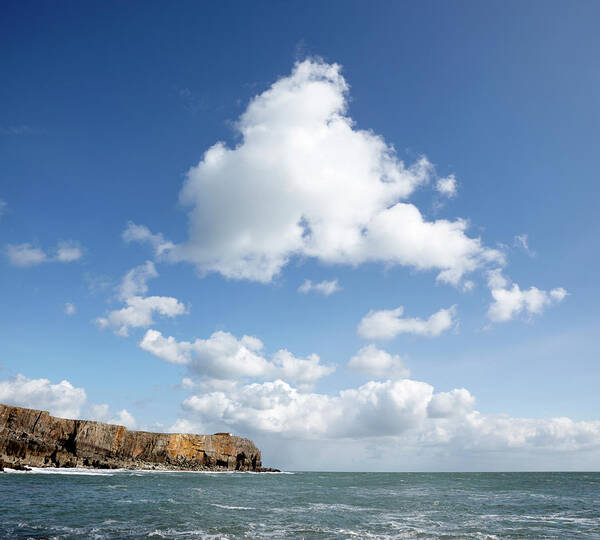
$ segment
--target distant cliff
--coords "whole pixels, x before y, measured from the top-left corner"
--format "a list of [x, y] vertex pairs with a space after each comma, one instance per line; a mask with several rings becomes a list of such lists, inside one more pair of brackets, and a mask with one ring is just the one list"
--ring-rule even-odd
[[160, 468], [191, 470], [225, 470], [262, 471], [261, 454], [251, 440], [225, 434], [205, 435], [156, 433], [128, 430], [122, 426], [92, 421], [62, 419], [51, 416], [48, 412], [0, 404], [0, 460], [7, 466], [125, 468], [147, 469]]

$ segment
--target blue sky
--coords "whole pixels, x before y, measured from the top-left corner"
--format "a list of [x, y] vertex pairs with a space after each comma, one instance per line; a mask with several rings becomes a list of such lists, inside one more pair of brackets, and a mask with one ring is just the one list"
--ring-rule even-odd
[[[269, 464], [296, 469], [599, 469], [600, 434], [598, 384], [598, 182], [600, 99], [598, 5], [593, 2], [381, 2], [374, 7], [363, 2], [69, 3], [10, 2], [0, 23], [2, 83], [0, 87], [0, 401], [146, 429], [235, 432], [255, 439]], [[353, 451], [342, 460], [333, 457], [341, 448]], [[318, 288], [298, 291], [307, 279]]]

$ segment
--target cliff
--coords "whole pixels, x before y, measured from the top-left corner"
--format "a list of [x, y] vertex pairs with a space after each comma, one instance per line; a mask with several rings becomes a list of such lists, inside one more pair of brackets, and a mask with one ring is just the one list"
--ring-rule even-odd
[[151, 469], [162, 468], [189, 470], [223, 470], [262, 471], [261, 454], [252, 441], [224, 433], [211, 435], [173, 434], [131, 431], [122, 426], [93, 421], [56, 418], [44, 411], [4, 405], [0, 404], [0, 468], [3, 461], [5, 466], [121, 468]]

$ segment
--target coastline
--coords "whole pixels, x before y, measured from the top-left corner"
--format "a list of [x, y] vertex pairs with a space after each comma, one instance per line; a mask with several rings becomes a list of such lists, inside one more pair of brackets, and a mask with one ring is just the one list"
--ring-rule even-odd
[[77, 420], [57, 418], [44, 411], [0, 404], [0, 464], [8, 468], [43, 467], [103, 469], [230, 471], [274, 472], [274, 469], [263, 467], [261, 453], [251, 440], [226, 433], [217, 433], [212, 435], [177, 433], [158, 433], [129, 430], [123, 426], [87, 420]]

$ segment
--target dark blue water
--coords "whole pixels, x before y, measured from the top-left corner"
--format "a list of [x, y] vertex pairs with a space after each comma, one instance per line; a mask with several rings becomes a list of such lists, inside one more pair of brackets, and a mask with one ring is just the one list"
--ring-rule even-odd
[[315, 538], [600, 538], [600, 473], [308, 473], [280, 474], [111, 471], [107, 472], [74, 471], [0, 474], [0, 537], [13, 539], [86, 538], [220, 538]]

